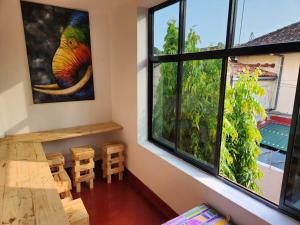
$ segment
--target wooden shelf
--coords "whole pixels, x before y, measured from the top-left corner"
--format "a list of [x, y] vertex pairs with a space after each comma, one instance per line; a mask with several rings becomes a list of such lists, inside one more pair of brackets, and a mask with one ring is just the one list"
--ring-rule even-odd
[[116, 123], [112, 122], [104, 122], [106, 123], [102, 123], [80, 126], [60, 129], [47, 131], [37, 132], [25, 134], [16, 135], [0, 139], [0, 142], [12, 141], [17, 142], [47, 142], [60, 140], [78, 137], [96, 134], [105, 133], [109, 132], [122, 130], [123, 128], [122, 126]]
[[97, 124], [61, 129], [17, 135], [0, 139], [0, 224], [25, 224], [46, 225], [51, 224], [68, 225], [70, 224], [64, 211], [63, 206], [56, 189], [42, 145], [43, 142], [47, 142], [109, 132], [122, 130], [122, 126], [112, 122], [106, 122]]

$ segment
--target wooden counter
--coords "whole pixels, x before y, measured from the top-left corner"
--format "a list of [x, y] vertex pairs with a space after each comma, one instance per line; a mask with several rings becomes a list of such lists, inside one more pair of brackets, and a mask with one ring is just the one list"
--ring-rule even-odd
[[68, 225], [69, 223], [64, 211], [60, 198], [54, 185], [54, 181], [49, 168], [42, 146], [42, 142], [45, 142], [77, 137], [88, 135], [121, 130], [122, 126], [112, 122], [97, 124], [77, 127], [48, 131], [18, 135], [0, 139], [0, 224], [17, 225], [21, 224], [36, 225]]
[[45, 142], [54, 141], [72, 138], [90, 135], [110, 132], [114, 131], [118, 131], [123, 129], [122, 126], [116, 123], [112, 122], [105, 122], [107, 123], [103, 123], [87, 125], [61, 129], [46, 131], [30, 133], [26, 134], [22, 134], [0, 139], [0, 143], [2, 141], [8, 141], [29, 142]]

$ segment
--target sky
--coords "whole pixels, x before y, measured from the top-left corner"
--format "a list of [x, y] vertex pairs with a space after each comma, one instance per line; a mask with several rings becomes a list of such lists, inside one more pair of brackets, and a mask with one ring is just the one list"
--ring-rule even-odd
[[[244, 43], [248, 42], [252, 33], [254, 34], [254, 38], [256, 38], [293, 23], [300, 21], [300, 0], [243, 0], [239, 0], [238, 5], [235, 38], [235, 44]], [[199, 48], [207, 47], [211, 45], [215, 45], [219, 42], [225, 43], [227, 24], [227, 18], [229, 6], [229, 0], [187, 0], [186, 21], [186, 34], [191, 27], [200, 35], [201, 41]], [[179, 3], [176, 3], [168, 7], [155, 12], [154, 17], [154, 46], [162, 50], [167, 28], [167, 22], [171, 19], [176, 19], [178, 25], [179, 17]], [[240, 32], [243, 4], [245, 1], [244, 14], [242, 25], [242, 29]]]

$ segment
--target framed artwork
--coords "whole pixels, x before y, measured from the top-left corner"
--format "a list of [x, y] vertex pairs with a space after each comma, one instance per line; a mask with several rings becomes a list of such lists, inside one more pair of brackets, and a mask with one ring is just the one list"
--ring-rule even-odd
[[90, 40], [89, 17], [88, 12], [60, 7], [21, 1], [21, 7], [25, 36], [30, 75], [34, 104], [45, 103], [90, 100], [95, 99], [94, 91], [92, 61]]

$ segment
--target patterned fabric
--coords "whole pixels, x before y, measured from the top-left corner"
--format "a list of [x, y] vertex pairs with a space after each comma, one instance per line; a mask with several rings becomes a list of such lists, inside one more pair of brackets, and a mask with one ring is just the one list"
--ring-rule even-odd
[[203, 204], [194, 208], [175, 218], [163, 224], [164, 225], [230, 225], [225, 219], [224, 217], [220, 215], [213, 209], [204, 204]]

